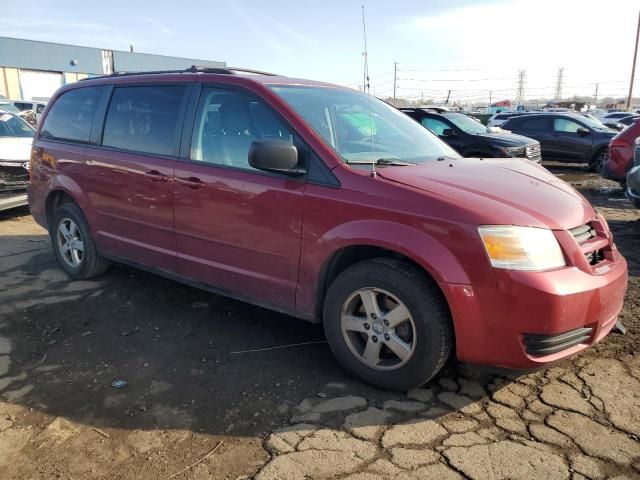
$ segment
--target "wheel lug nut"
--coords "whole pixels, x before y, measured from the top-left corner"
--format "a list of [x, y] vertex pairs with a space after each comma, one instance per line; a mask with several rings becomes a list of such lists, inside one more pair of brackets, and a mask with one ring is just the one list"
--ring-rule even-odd
[[374, 313], [373, 313], [369, 316], [371, 316], [371, 318], [375, 320], [376, 318], [377, 320], [377, 315]]
[[375, 344], [378, 340], [377, 336], [373, 336], [372, 339], [372, 340]]
[[383, 320], [385, 326], [389, 326], [389, 321], [385, 319], [384, 322]]
[[386, 341], [387, 339], [387, 342], [390, 338], [389, 334], [385, 334], [384, 337]]
[[370, 329], [370, 325], [367, 323], [365, 323], [364, 326], [365, 329], [368, 330]]

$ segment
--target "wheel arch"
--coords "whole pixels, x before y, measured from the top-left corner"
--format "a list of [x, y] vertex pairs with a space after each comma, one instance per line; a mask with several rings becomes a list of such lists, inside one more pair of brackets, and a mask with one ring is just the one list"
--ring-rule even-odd
[[[446, 297], [438, 283], [446, 281], [464, 283], [468, 283], [468, 276], [454, 256], [447, 248], [432, 237], [409, 226], [385, 223], [374, 230], [384, 233], [385, 238], [371, 239], [342, 237], [340, 242], [328, 253], [320, 263], [320, 267], [316, 281], [313, 309], [313, 315], [319, 322], [322, 318], [322, 310], [327, 291], [333, 280], [346, 269], [358, 262], [375, 258], [394, 258], [404, 261], [417, 269], [427, 278], [433, 281], [438, 287], [446, 301]], [[416, 246], [415, 250], [410, 248], [410, 244]]]
[[73, 202], [81, 209], [90, 227], [94, 226], [94, 219], [91, 210], [88, 208], [89, 204], [88, 198], [80, 186], [74, 180], [67, 176], [57, 175], [45, 199], [45, 218], [46, 224], [48, 227], [55, 209], [67, 202]]

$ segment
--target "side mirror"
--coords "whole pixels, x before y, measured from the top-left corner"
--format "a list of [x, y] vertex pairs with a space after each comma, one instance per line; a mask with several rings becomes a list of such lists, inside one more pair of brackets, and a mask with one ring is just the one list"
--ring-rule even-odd
[[296, 147], [287, 141], [270, 139], [272, 140], [261, 140], [253, 141], [250, 148], [248, 156], [249, 164], [254, 168], [260, 170], [293, 175], [304, 174], [304, 170], [300, 168], [298, 160], [298, 152]]
[[444, 137], [455, 137], [456, 135], [455, 131], [451, 128], [447, 128], [443, 130], [442, 135]]
[[577, 134], [582, 137], [587, 135], [590, 134], [590, 130], [586, 128], [582, 127], [581, 127], [576, 130], [576, 132]]

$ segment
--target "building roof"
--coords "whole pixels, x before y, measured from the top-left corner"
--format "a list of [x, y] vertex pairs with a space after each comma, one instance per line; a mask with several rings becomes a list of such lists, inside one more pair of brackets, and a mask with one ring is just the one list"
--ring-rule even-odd
[[47, 71], [74, 72], [96, 75], [101, 75], [109, 71], [104, 67], [103, 51], [113, 56], [113, 71], [128, 71], [178, 69], [186, 68], [192, 65], [198, 65], [210, 67], [226, 67], [226, 62], [134, 52], [96, 48], [7, 37], [0, 37], [0, 67], [7, 67]]

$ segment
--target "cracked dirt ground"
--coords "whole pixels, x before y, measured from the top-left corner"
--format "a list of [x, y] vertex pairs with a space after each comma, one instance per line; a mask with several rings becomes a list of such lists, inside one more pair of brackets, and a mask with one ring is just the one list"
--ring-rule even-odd
[[[628, 335], [613, 334], [582, 354], [535, 373], [508, 375], [452, 363], [428, 386], [402, 394], [375, 390], [346, 375], [331, 356], [320, 327], [184, 286], [119, 265], [93, 281], [69, 282], [55, 264], [45, 232], [34, 224], [25, 209], [0, 215], [0, 479], [99, 478], [111, 479], [166, 478], [201, 459], [221, 441], [220, 447], [192, 468], [173, 478], [183, 479], [419, 479], [571, 479], [640, 478], [640, 211], [632, 209], [616, 186], [578, 168], [553, 166], [552, 170], [584, 192], [609, 221], [619, 247], [630, 263], [630, 284], [622, 316]], [[129, 383], [120, 390], [109, 385], [120, 378]], [[274, 350], [255, 350], [308, 342], [313, 343]]]

